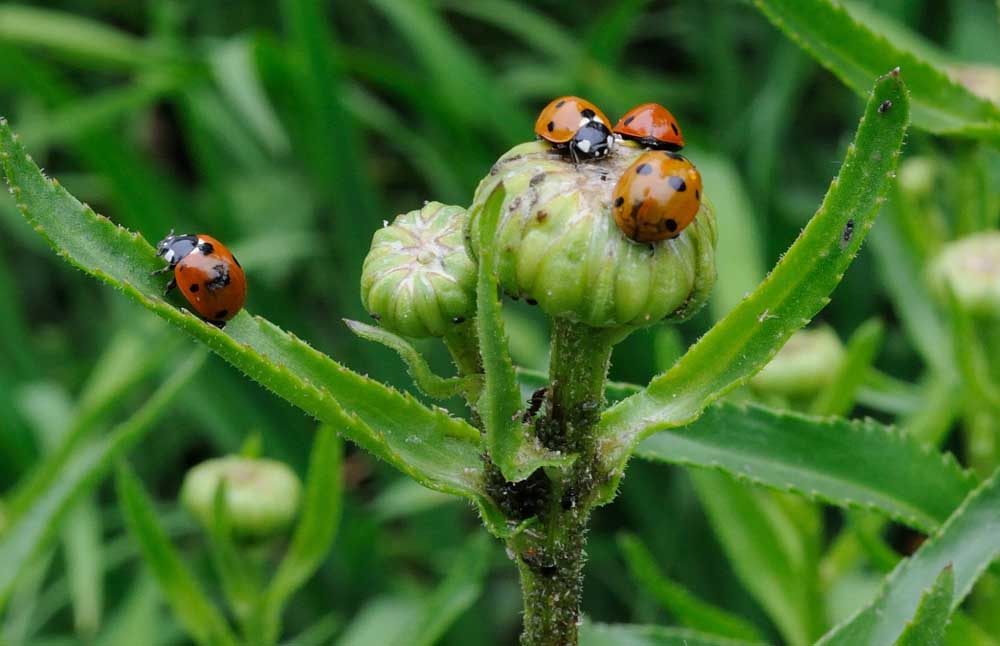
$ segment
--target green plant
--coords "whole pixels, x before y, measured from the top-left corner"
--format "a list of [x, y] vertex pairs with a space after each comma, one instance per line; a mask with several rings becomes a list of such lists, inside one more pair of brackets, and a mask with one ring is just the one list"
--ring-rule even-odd
[[[243, 312], [220, 332], [163, 299], [148, 235], [167, 229], [184, 193], [128, 161], [107, 137], [77, 135], [69, 120], [19, 125], [28, 149], [62, 138], [115, 178], [113, 203], [127, 205], [118, 228], [40, 173], [6, 124], [0, 125], [0, 159], [22, 213], [60, 255], [197, 339], [255, 381], [324, 424], [315, 445], [329, 447], [335, 430], [441, 497], [402, 488], [379, 498], [386, 518], [461, 497], [474, 503], [488, 531], [504, 542], [521, 575], [525, 642], [607, 644], [757, 644], [778, 634], [785, 643], [991, 643], [978, 626], [995, 627], [996, 579], [986, 568], [996, 555], [997, 475], [997, 332], [989, 286], [969, 302], [959, 285], [938, 284], [943, 239], [964, 239], [997, 225], [987, 146], [996, 146], [1000, 110], [951, 79], [952, 63], [857, 3], [758, 1], [764, 14], [866, 100], [864, 118], [820, 209], [767, 277], [754, 242], [719, 253], [719, 277], [710, 308], [717, 323], [686, 352], [675, 330], [656, 330], [656, 376], [645, 386], [606, 381], [609, 361], [649, 319], [689, 317], [708, 297], [715, 278], [714, 237], [753, 240], [753, 214], [789, 198], [766, 189], [780, 132], [806, 68], [792, 48], [779, 49], [752, 148], [753, 207], [725, 156], [694, 150], [712, 202], [682, 242], [690, 255], [655, 253], [615, 238], [601, 203], [559, 185], [553, 175], [577, 179], [616, 161], [571, 169], [530, 159], [538, 144], [523, 144], [501, 158], [466, 209], [431, 204], [406, 216], [439, 215], [448, 226], [456, 291], [441, 293], [447, 281], [421, 283], [417, 301], [401, 304], [395, 283], [363, 280], [363, 301], [382, 326], [346, 321], [352, 333], [396, 351], [422, 394], [456, 406], [443, 409], [345, 367], [269, 320]], [[186, 119], [204, 173], [226, 186], [230, 161], [208, 151], [220, 140], [289, 213], [289, 231], [256, 229], [260, 264], [284, 271], [266, 244], [278, 236], [289, 257], [320, 257], [341, 315], [356, 307], [357, 252], [389, 197], [372, 188], [357, 125], [382, 134], [409, 157], [435, 198], [461, 202], [498, 147], [517, 142], [522, 108], [507, 86], [528, 95], [550, 78], [581, 78], [598, 96], [637, 98], [662, 83], [610, 71], [624, 56], [623, 40], [644, 4], [625, 1], [609, 8], [583, 40], [528, 7], [501, 1], [480, 3], [371, 3], [414, 50], [442, 100], [434, 101], [386, 58], [339, 46], [313, 2], [284, 3], [289, 40], [228, 41], [205, 57], [176, 46], [168, 13], [160, 16], [163, 38], [148, 43], [41, 11], [4, 7], [0, 38], [137, 74], [135, 86], [87, 100], [51, 82], [45, 101], [97, 123], [182, 88]], [[681, 549], [654, 554], [634, 538], [621, 538], [621, 549], [636, 579], [685, 629], [583, 622], [580, 607], [585, 546], [594, 510], [616, 497], [631, 457], [690, 467], [692, 488], [738, 580], [764, 613], [749, 622], [655, 571], [656, 562], [675, 575]], [[285, 566], [309, 542], [296, 536], [270, 588], [254, 576], [254, 554], [233, 539], [222, 486], [214, 494], [207, 542], [229, 615], [216, 609], [133, 474], [122, 469], [118, 496], [143, 555], [187, 632], [201, 643], [276, 643], [284, 601], [322, 562], [333, 533], [327, 530], [292, 575]], [[0, 603], [41, 579], [60, 521], [150, 427], [201, 364], [185, 362], [145, 406], [103, 438], [82, 429], [108, 417], [83, 395], [70, 429], [8, 500], [0, 521], [0, 556], [19, 565], [0, 576]], [[903, 383], [872, 367], [880, 352], [899, 352], [901, 332], [879, 318], [868, 318], [842, 345], [830, 329], [821, 331], [836, 349], [778, 388], [760, 371], [827, 304], [881, 209], [885, 212], [872, 244], [905, 333], [928, 369], [918, 384]], [[423, 600], [400, 591], [362, 605], [340, 643], [433, 643], [482, 592], [490, 545], [479, 536], [464, 544], [441, 585]], [[545, 53], [547, 70], [516, 62], [498, 84], [441, 20], [440, 7], [504, 28]], [[736, 26], [724, 15], [707, 8], [701, 52], [709, 88], [739, 85], [732, 53], [722, 50]], [[838, 626], [832, 591], [848, 584], [862, 562], [893, 572], [873, 601]], [[512, 317], [497, 289], [538, 302], [552, 329], [549, 371], [538, 371], [522, 311]], [[913, 125], [954, 145], [954, 161], [913, 135], [928, 163], [897, 186], [892, 180], [912, 109]], [[322, 206], [351, 203], [359, 216], [335, 218], [331, 249], [318, 249], [307, 221], [293, 216], [311, 198]], [[445, 134], [436, 146], [346, 70], [387, 87]], [[261, 208], [242, 185], [207, 199], [233, 227]], [[885, 542], [888, 521], [933, 536], [906, 562]], [[551, 229], [523, 235], [508, 225], [541, 174], [545, 208], [519, 212]], [[936, 449], [960, 418], [973, 473]], [[21, 370], [32, 363], [18, 344], [18, 318], [0, 316], [6, 353]], [[740, 108], [736, 94], [720, 91], [712, 104], [718, 129]], [[334, 510], [336, 500], [312, 493], [299, 529]], [[91, 523], [88, 536], [61, 535], [68, 561], [84, 563]], [[372, 346], [341, 344], [345, 362], [373, 368]], [[328, 639], [342, 619], [336, 609], [299, 638]], [[843, 420], [858, 402], [901, 423]], [[302, 177], [268, 173], [293, 151], [307, 169]], [[825, 527], [819, 502], [844, 508], [844, 528]], [[926, 174], [950, 172], [949, 194], [936, 196]], [[76, 565], [76, 599], [86, 600], [93, 576]], [[371, 260], [384, 269], [425, 260], [389, 254]], [[452, 355], [458, 374], [440, 377], [438, 344]], [[78, 602], [79, 625], [96, 625], [100, 609]], [[667, 294], [654, 280], [676, 272], [687, 281]], [[330, 321], [302, 326], [320, 346]], [[288, 130], [255, 84], [257, 69]], [[200, 83], [210, 74], [234, 109]], [[588, 242], [614, 258], [581, 257]], [[46, 65], [15, 54], [24, 69], [47, 70]], [[393, 243], [398, 229], [385, 227], [376, 241]], [[283, 102], [309, 106], [301, 120]], [[678, 82], [669, 91], [701, 97]]]

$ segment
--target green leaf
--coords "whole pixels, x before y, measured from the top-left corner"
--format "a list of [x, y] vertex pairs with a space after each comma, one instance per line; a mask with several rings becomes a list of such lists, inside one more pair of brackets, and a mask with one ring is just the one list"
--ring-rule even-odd
[[0, 8], [0, 40], [20, 45], [41, 48], [59, 55], [70, 63], [93, 62], [97, 67], [136, 68], [164, 61], [165, 56], [150, 45], [126, 33], [99, 22], [66, 12], [20, 5], [9, 4]]
[[912, 96], [914, 125], [935, 134], [981, 137], [1000, 145], [1000, 108], [970, 92], [953, 80], [942, 70], [901, 47], [853, 18], [843, 6], [830, 0], [754, 0], [755, 4], [772, 22], [858, 94], [864, 96], [868, 91], [871, 78], [883, 72], [886, 66], [897, 66], [905, 76]]
[[[826, 303], [857, 252], [878, 211], [896, 165], [908, 119], [908, 94], [897, 72], [892, 72], [877, 81], [856, 135], [839, 174], [833, 182], [819, 210], [765, 280], [753, 292], [701, 338], [671, 369], [655, 378], [645, 390], [618, 403], [603, 413], [598, 431], [606, 467], [619, 477], [634, 446], [642, 439], [658, 431], [692, 422], [708, 404], [746, 381], [763, 367], [794, 332], [804, 326]], [[609, 500], [618, 484], [615, 477], [604, 488], [602, 499]]]
[[975, 582], [1000, 552], [1000, 481], [999, 471], [967, 497], [963, 504], [954, 512], [942, 528], [909, 559], [904, 561], [888, 576], [878, 597], [849, 620], [832, 630], [817, 644], [824, 646], [894, 643], [905, 632], [907, 624], [917, 611], [923, 593], [930, 588], [943, 570], [950, 565], [954, 574], [954, 593], [950, 608], [955, 609], [968, 594]]
[[686, 427], [663, 431], [642, 442], [635, 453], [645, 459], [718, 470], [749, 482], [795, 493], [843, 507], [872, 509], [922, 531], [934, 531], [958, 507], [975, 484], [975, 475], [962, 469], [950, 454], [941, 454], [902, 433], [871, 420], [852, 421], [836, 418], [820, 419], [786, 411], [776, 411], [755, 405], [744, 406], [724, 402], [711, 405], [698, 420]]
[[694, 631], [650, 625], [605, 624], [585, 622], [580, 630], [580, 646], [764, 646], [763, 642], [751, 642], [701, 634]]
[[954, 592], [954, 575], [952, 567], [946, 566], [938, 576], [931, 588], [924, 593], [916, 614], [897, 642], [895, 646], [940, 646], [944, 642], [945, 632], [952, 610], [952, 600]]
[[618, 535], [618, 546], [624, 557], [631, 576], [684, 626], [710, 634], [735, 639], [762, 640], [760, 633], [755, 626], [740, 617], [704, 601], [682, 586], [666, 577], [662, 572], [648, 549], [636, 535], [623, 533]]
[[777, 626], [787, 643], [795, 645], [809, 644], [824, 628], [823, 606], [818, 587], [815, 556], [804, 533], [786, 508], [780, 504], [777, 497], [749, 487], [722, 474], [703, 471], [691, 471], [690, 476], [716, 536], [727, 555], [729, 562], [742, 584], [763, 607]]
[[213, 496], [212, 521], [209, 525], [208, 532], [213, 564], [227, 601], [235, 616], [242, 622], [246, 622], [255, 612], [254, 604], [258, 596], [259, 583], [255, 578], [252, 566], [244, 557], [234, 539], [230, 519], [226, 510], [226, 483], [221, 479]]
[[118, 471], [117, 484], [119, 507], [133, 537], [139, 545], [146, 563], [150, 568], [177, 618], [196, 642], [208, 646], [236, 646], [236, 640], [223, 617], [209, 599], [172, 545], [156, 514], [152, 504], [138, 479], [124, 464]]
[[301, 516], [294, 531], [290, 546], [266, 592], [263, 611], [266, 616], [265, 631], [266, 643], [272, 643], [279, 637], [281, 614], [290, 596], [310, 578], [324, 561], [334, 540], [340, 520], [343, 484], [342, 479], [342, 447], [339, 439], [332, 427], [323, 425], [319, 430], [313, 445], [303, 501]]
[[98, 507], [91, 496], [71, 507], [66, 517], [62, 536], [66, 574], [72, 599], [74, 627], [78, 635], [86, 639], [94, 636], [101, 624], [104, 592], [103, 581], [103, 564], [102, 527]]
[[54, 181], [46, 179], [15, 139], [5, 121], [0, 126], [0, 157], [12, 189], [26, 217], [61, 255], [85, 272], [114, 287], [200, 341], [263, 386], [320, 420], [333, 424], [355, 442], [428, 487], [478, 501], [486, 519], [501, 518], [490, 500], [478, 491], [482, 475], [480, 436], [475, 428], [439, 409], [428, 409], [413, 398], [349, 370], [291, 334], [258, 317], [241, 312], [222, 331], [163, 299], [163, 283], [149, 274], [162, 266], [146, 240], [120, 227], [81, 204]]
[[857, 394], [870, 370], [883, 341], [884, 335], [884, 327], [878, 319], [872, 319], [862, 324], [852, 335], [847, 344], [845, 357], [831, 382], [821, 391], [813, 403], [811, 412], [815, 415], [822, 416], [847, 415], [853, 408]]
[[496, 233], [505, 193], [502, 181], [489, 197], [483, 209], [479, 229], [480, 247], [477, 286], [477, 314], [476, 321], [485, 378], [485, 386], [479, 404], [479, 410], [486, 432], [486, 440], [490, 455], [506, 479], [514, 482], [522, 480], [542, 466], [555, 466], [568, 464], [574, 458], [549, 452], [541, 446], [530, 425], [522, 421], [523, 406], [501, 314], [497, 273]]
[[484, 578], [488, 569], [492, 547], [492, 541], [487, 535], [480, 533], [469, 540], [454, 560], [447, 575], [430, 596], [419, 620], [411, 627], [411, 631], [405, 642], [406, 646], [432, 646], [440, 640], [458, 617], [476, 602], [482, 593]]
[[369, 325], [354, 320], [344, 319], [345, 323], [352, 332], [361, 338], [379, 343], [395, 351], [406, 364], [408, 373], [420, 390], [432, 398], [445, 399], [463, 393], [479, 392], [478, 375], [444, 378], [434, 373], [422, 355], [406, 339], [383, 328]]
[[83, 445], [57, 464], [44, 463], [39, 469], [58, 474], [22, 500], [23, 512], [11, 516], [0, 537], [0, 562], [11, 566], [0, 568], [0, 608], [4, 604], [21, 570], [46, 546], [67, 512], [80, 497], [96, 487], [108, 472], [112, 464], [141, 439], [168, 410], [170, 405], [181, 390], [197, 373], [204, 361], [205, 353], [199, 353], [185, 360], [142, 406], [126, 421], [95, 441]]

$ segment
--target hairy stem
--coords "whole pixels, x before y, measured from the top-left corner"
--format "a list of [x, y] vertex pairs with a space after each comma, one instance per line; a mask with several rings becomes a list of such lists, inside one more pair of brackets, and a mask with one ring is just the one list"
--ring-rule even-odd
[[538, 425], [539, 437], [547, 447], [578, 454], [573, 467], [566, 471], [551, 469], [547, 472], [549, 483], [537, 513], [538, 523], [510, 540], [510, 547], [517, 556], [524, 603], [524, 627], [521, 638], [522, 646], [560, 646], [577, 644], [587, 524], [595, 481], [599, 476], [595, 471], [595, 429], [604, 400], [604, 388], [613, 341], [618, 340], [606, 332], [583, 325], [555, 319], [553, 324], [548, 412]]
[[[479, 375], [483, 374], [483, 367], [476, 328], [475, 319], [470, 319], [456, 325], [442, 338], [450, 354], [460, 376]], [[474, 417], [473, 422], [477, 427], [482, 427], [476, 409], [481, 389], [474, 391], [470, 390], [463, 393]]]

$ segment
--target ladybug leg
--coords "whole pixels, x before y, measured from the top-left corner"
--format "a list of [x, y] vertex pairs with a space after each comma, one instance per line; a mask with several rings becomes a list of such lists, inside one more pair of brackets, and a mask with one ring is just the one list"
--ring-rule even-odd
[[170, 293], [170, 291], [177, 287], [176, 279], [172, 277], [164, 290], [163, 294], [166, 296]]
[[569, 149], [571, 158], [575, 166], [579, 165], [579, 159], [574, 145], [570, 142]]
[[152, 271], [150, 275], [156, 276], [173, 270], [175, 268], [169, 264], [160, 269]]

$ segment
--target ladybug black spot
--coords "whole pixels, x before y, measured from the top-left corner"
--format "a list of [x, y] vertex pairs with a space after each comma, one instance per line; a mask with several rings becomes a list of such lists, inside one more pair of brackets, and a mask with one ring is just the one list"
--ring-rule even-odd
[[564, 100], [562, 100], [558, 102], [555, 107], [557, 108], [561, 108], [567, 102]]
[[553, 121], [549, 121], [546, 127], [549, 132], [553, 132], [555, 125]]
[[679, 135], [679, 130], [676, 124], [675, 123], [671, 123], [671, 127], [675, 135]]
[[635, 116], [633, 115], [634, 116], [630, 116], [624, 120], [623, 125], [627, 126], [634, 120]]
[[227, 309], [222, 309], [224, 310], [221, 310], [216, 313], [214, 318], [219, 319], [224, 319], [228, 314], [229, 313]]
[[636, 173], [640, 175], [647, 175], [652, 172], [652, 168], [649, 163], [644, 163], [639, 165], [636, 169]]
[[189, 291], [192, 293], [196, 293], [200, 290], [200, 286], [197, 284], [193, 284], [189, 287]]
[[214, 254], [214, 246], [212, 243], [203, 241], [198, 247], [201, 252], [206, 256]]
[[673, 218], [668, 218], [665, 222], [665, 226], [669, 231], [673, 232], [677, 230], [678, 226], [677, 222]]
[[678, 192], [685, 192], [687, 187], [684, 179], [676, 175], [669, 177], [668, 181], [670, 185], [674, 190]]
[[590, 119], [594, 118], [597, 114], [592, 110], [588, 108], [587, 109], [583, 109], [580, 113], [583, 118]]
[[700, 200], [700, 191], [696, 190], [695, 193], [695, 195], [696, 199]]
[[624, 202], [624, 197], [620, 196], [614, 200], [614, 206], [617, 208], [622, 206]]

